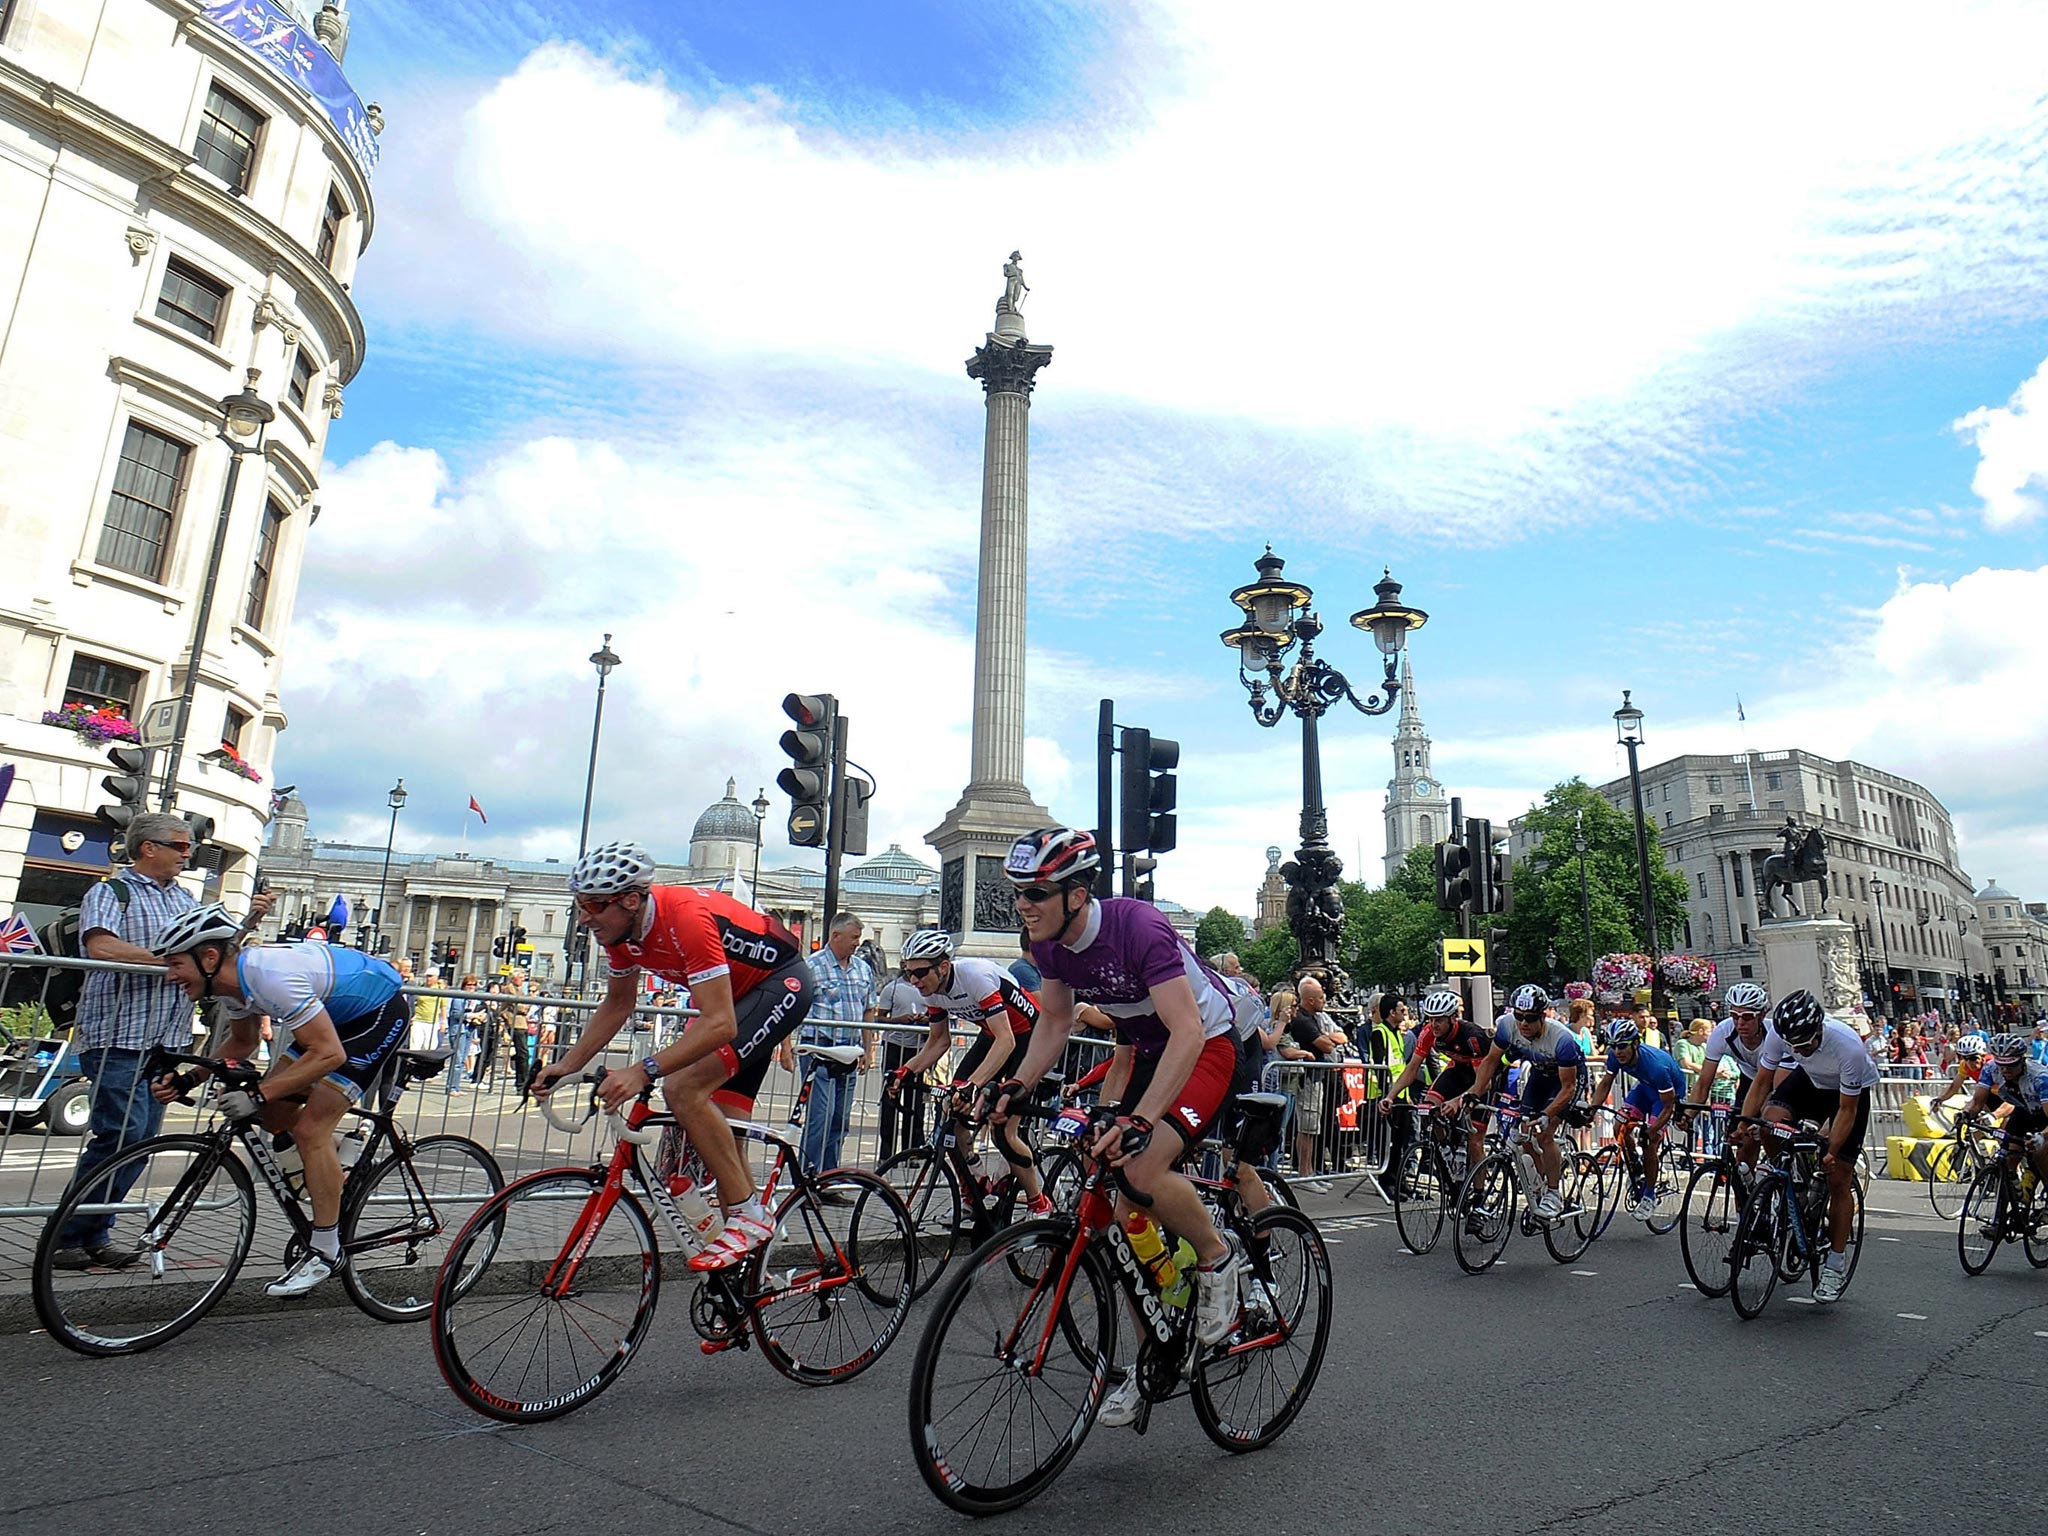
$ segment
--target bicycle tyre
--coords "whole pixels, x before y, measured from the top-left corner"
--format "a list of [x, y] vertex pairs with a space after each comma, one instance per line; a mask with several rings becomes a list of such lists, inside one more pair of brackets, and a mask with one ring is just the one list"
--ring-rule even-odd
[[1078, 1149], [1071, 1146], [1064, 1146], [1040, 1156], [1041, 1187], [1058, 1211], [1071, 1212], [1075, 1207], [1086, 1172], [1083, 1158]]
[[[1574, 1223], [1591, 1227], [1589, 1241], [1603, 1236], [1618, 1212], [1623, 1198], [1625, 1178], [1618, 1156], [1610, 1144], [1596, 1152], [1578, 1154], [1584, 1160], [1581, 1204], [1583, 1213], [1573, 1218]], [[1592, 1196], [1589, 1203], [1583, 1197], [1587, 1192]]]
[[1930, 1159], [1928, 1190], [1930, 1203], [1938, 1219], [1948, 1223], [1960, 1218], [1964, 1200], [1981, 1167], [1975, 1145], [1964, 1135], [1952, 1133]]
[[1850, 1237], [1846, 1249], [1847, 1264], [1843, 1282], [1844, 1294], [1856, 1271], [1860, 1258], [1864, 1235], [1865, 1203], [1861, 1190], [1852, 1178], [1851, 1186], [1855, 1201]]
[[1985, 1273], [2003, 1240], [2006, 1199], [2005, 1189], [2006, 1173], [2001, 1165], [1995, 1162], [1980, 1170], [1965, 1195], [1958, 1221], [1958, 1249], [1960, 1261], [1966, 1274], [1976, 1276]]
[[[1113, 1366], [1121, 1290], [1111, 1277], [1101, 1245], [1091, 1240], [1075, 1255], [1076, 1231], [1072, 1219], [1055, 1217], [1014, 1224], [979, 1247], [939, 1292], [913, 1365], [908, 1407], [913, 1459], [928, 1489], [961, 1514], [988, 1515], [1019, 1507], [1048, 1488], [1078, 1452], [1093, 1424]], [[1034, 1340], [1046, 1350], [1046, 1364], [1034, 1373], [1008, 1367], [990, 1374], [990, 1340]], [[993, 1403], [978, 1412], [966, 1400], [941, 1412], [938, 1400], [954, 1392], [954, 1374], [967, 1378], [966, 1387], [997, 1385]], [[1008, 1455], [1019, 1395], [1042, 1390], [1052, 1405], [1043, 1411], [1035, 1394], [1025, 1408], [1035, 1426], [1017, 1458]], [[1054, 1277], [1067, 1273], [1071, 1256], [1071, 1276], [1055, 1316], [1038, 1317], [1058, 1290]], [[1046, 1284], [1022, 1287], [1016, 1279], [1017, 1266], [1047, 1275]], [[1062, 1341], [1067, 1348], [1056, 1376], [1048, 1369]], [[1007, 1424], [997, 1422], [1007, 1399], [1010, 1410]], [[1019, 1458], [1031, 1461], [1021, 1473], [1015, 1470]]]
[[1404, 1152], [1392, 1191], [1397, 1233], [1406, 1250], [1418, 1256], [1429, 1253], [1440, 1239], [1447, 1212], [1448, 1183], [1440, 1162], [1423, 1143], [1414, 1143]]
[[[1598, 1190], [1587, 1191], [1585, 1182], [1593, 1176], [1593, 1162], [1589, 1155], [1580, 1152], [1571, 1158], [1560, 1184], [1560, 1193], [1568, 1205], [1580, 1207], [1575, 1213], [1561, 1222], [1546, 1222], [1543, 1226], [1543, 1239], [1547, 1250], [1556, 1263], [1570, 1263], [1580, 1258], [1598, 1234], [1601, 1224], [1597, 1218]], [[1590, 1220], [1584, 1204], [1590, 1192], [1596, 1208]]]
[[[257, 1212], [253, 1183], [246, 1168], [220, 1136], [170, 1135], [139, 1142], [93, 1170], [45, 1223], [32, 1262], [32, 1298], [37, 1316], [54, 1339], [79, 1353], [99, 1357], [138, 1354], [171, 1341], [211, 1310], [234, 1282], [251, 1250]], [[134, 1264], [118, 1269], [59, 1270], [54, 1264], [58, 1234], [86, 1205], [119, 1205], [110, 1239], [121, 1241], [124, 1221], [133, 1229], [126, 1236], [146, 1250]], [[149, 1214], [141, 1224], [129, 1220], [138, 1201]], [[180, 1207], [167, 1227], [162, 1222], [172, 1200]], [[160, 1320], [137, 1315], [152, 1305]], [[226, 1178], [226, 1190], [216, 1190], [215, 1178]], [[218, 1212], [226, 1221], [198, 1220]]]
[[1452, 1231], [1453, 1256], [1466, 1274], [1479, 1275], [1499, 1260], [1514, 1229], [1520, 1195], [1518, 1174], [1506, 1154], [1496, 1153], [1488, 1155], [1466, 1179]]
[[1784, 1240], [1784, 1203], [1779, 1185], [1772, 1183], [1759, 1195], [1753, 1191], [1738, 1223], [1730, 1257], [1729, 1296], [1737, 1314], [1748, 1321], [1762, 1315], [1780, 1279], [1780, 1249]]
[[[347, 1294], [362, 1311], [384, 1322], [417, 1321], [431, 1313], [440, 1264], [447, 1246], [483, 1203], [505, 1186], [502, 1170], [490, 1153], [472, 1139], [454, 1134], [421, 1137], [404, 1153], [393, 1150], [358, 1187], [341, 1215], [339, 1237], [348, 1260], [341, 1276]], [[475, 1244], [468, 1282], [472, 1283], [491, 1259], [492, 1246]], [[366, 1234], [362, 1229], [366, 1214], [374, 1229]]]
[[1685, 1211], [1684, 1200], [1687, 1183], [1685, 1163], [1667, 1157], [1660, 1158], [1658, 1175], [1653, 1191], [1656, 1205], [1645, 1226], [1655, 1236], [1667, 1235], [1679, 1225]]
[[1713, 1299], [1726, 1293], [1731, 1283], [1730, 1254], [1742, 1207], [1740, 1176], [1727, 1170], [1719, 1160], [1700, 1164], [1692, 1174], [1685, 1191], [1679, 1228], [1681, 1253], [1688, 1275], [1699, 1294]]
[[[1275, 1328], [1284, 1334], [1269, 1344], [1248, 1343], [1203, 1352], [1192, 1375], [1191, 1394], [1198, 1423], [1215, 1445], [1237, 1454], [1259, 1449], [1274, 1442], [1301, 1412], [1316, 1382], [1328, 1343], [1333, 1291], [1327, 1247], [1313, 1221], [1297, 1210], [1274, 1205], [1253, 1219], [1241, 1271], [1240, 1292], [1248, 1291], [1239, 1331], [1258, 1337]], [[1305, 1332], [1310, 1336], [1299, 1349], [1291, 1382], [1280, 1388], [1277, 1377], [1283, 1367], [1274, 1359]], [[1241, 1410], [1242, 1386], [1250, 1380], [1253, 1405], [1273, 1404], [1269, 1412], [1254, 1423], [1241, 1422], [1263, 1406]], [[1290, 1263], [1283, 1250], [1291, 1243], [1299, 1247], [1299, 1276], [1289, 1276]], [[1299, 1309], [1293, 1318], [1270, 1316], [1287, 1302]], [[1315, 1308], [1312, 1322], [1306, 1317], [1309, 1304]]]
[[2023, 1214], [2023, 1248], [2030, 1265], [2036, 1268], [2048, 1268], [2048, 1183], [2036, 1176], [2031, 1200]]
[[[911, 1221], [917, 1261], [913, 1281], [913, 1297], [927, 1292], [945, 1273], [957, 1249], [966, 1213], [956, 1174], [944, 1152], [927, 1146], [906, 1149], [879, 1163], [874, 1173], [893, 1189]], [[1052, 1184], [1048, 1177], [1043, 1187], [1051, 1192]]]
[[[750, 1323], [765, 1358], [781, 1375], [803, 1386], [824, 1386], [851, 1380], [879, 1359], [899, 1333], [917, 1293], [918, 1254], [912, 1220], [893, 1188], [876, 1174], [841, 1167], [825, 1172], [794, 1192], [776, 1209], [774, 1234], [749, 1260], [745, 1297]], [[785, 1276], [779, 1289], [767, 1286], [778, 1274]]]
[[[514, 1424], [559, 1417], [591, 1401], [618, 1378], [644, 1339], [658, 1302], [661, 1262], [652, 1222], [632, 1194], [620, 1193], [581, 1261], [585, 1279], [614, 1281], [602, 1306], [594, 1282], [561, 1297], [546, 1297], [538, 1287], [568, 1248], [605, 1177], [595, 1168], [562, 1167], [535, 1172], [513, 1181], [480, 1207], [449, 1247], [436, 1284], [430, 1324], [435, 1358], [445, 1381], [460, 1400], [482, 1415]], [[550, 1370], [557, 1354], [570, 1355], [580, 1336], [598, 1359], [581, 1380], [532, 1392], [526, 1379], [510, 1379], [523, 1349], [529, 1370], [538, 1358]], [[473, 1274], [472, 1249], [488, 1244], [492, 1255], [479, 1274]], [[545, 1340], [558, 1346], [538, 1355], [533, 1346]]]

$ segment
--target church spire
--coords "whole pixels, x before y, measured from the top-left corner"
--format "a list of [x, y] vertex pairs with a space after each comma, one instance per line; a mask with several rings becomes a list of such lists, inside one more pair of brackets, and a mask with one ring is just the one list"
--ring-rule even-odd
[[1420, 734], [1423, 729], [1416, 700], [1410, 659], [1404, 648], [1401, 666], [1400, 685], [1401, 704], [1398, 730], [1402, 734]]

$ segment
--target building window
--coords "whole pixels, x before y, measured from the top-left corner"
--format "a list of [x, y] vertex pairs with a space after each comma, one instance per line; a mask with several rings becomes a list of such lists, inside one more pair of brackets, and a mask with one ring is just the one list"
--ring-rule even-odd
[[1767, 802], [1767, 809], [1775, 811], [1785, 809], [1785, 802], [1780, 799], [1775, 799]]
[[294, 351], [287, 390], [287, 398], [293, 406], [303, 412], [307, 409], [316, 368], [312, 357], [303, 346]]
[[238, 754], [242, 752], [244, 736], [251, 717], [230, 704], [225, 711], [221, 737], [222, 743], [235, 749]]
[[1706, 782], [1707, 791], [1712, 794], [1719, 794], [1722, 789], [1720, 774], [1708, 774]]
[[249, 627], [262, 630], [267, 614], [267, 605], [283, 525], [288, 514], [278, 502], [270, 500], [265, 503], [264, 515], [256, 544], [244, 621]]
[[1707, 884], [1705, 872], [1696, 872], [1699, 897], [1705, 898], [1707, 894]]
[[246, 192], [254, 167], [256, 143], [265, 119], [251, 106], [216, 83], [210, 85], [194, 148], [194, 158], [202, 168], [219, 177], [237, 192]]
[[1667, 829], [1673, 825], [1674, 816], [1672, 812], [1666, 811], [1664, 814], [1664, 824]]
[[337, 188], [330, 187], [322, 217], [316, 244], [316, 259], [332, 271], [335, 256], [340, 244], [341, 229], [347, 214], [347, 209]]
[[1740, 943], [1745, 946], [1749, 945], [1751, 941], [1749, 924], [1746, 921], [1740, 924]]
[[174, 439], [133, 422], [128, 424], [96, 556], [100, 564], [160, 582], [164, 577], [171, 528], [183, 494], [189, 449]]
[[208, 343], [218, 341], [229, 292], [228, 285], [173, 256], [168, 262], [155, 310], [156, 317]]
[[1777, 790], [1782, 788], [1782, 775], [1777, 772], [1766, 772], [1766, 787], [1770, 790]]
[[1747, 896], [1745, 880], [1745, 856], [1739, 853], [1731, 856], [1731, 863], [1735, 894], [1738, 898]]
[[110, 703], [118, 707], [124, 717], [132, 720], [138, 711], [143, 674], [138, 670], [78, 652], [73, 658], [62, 699], [62, 705], [83, 704], [94, 708]]
[[543, 912], [543, 934], [552, 934], [554, 919], [554, 914], [552, 910]]
[[1434, 841], [1433, 834], [1433, 818], [1427, 814], [1423, 814], [1419, 820], [1419, 834], [1421, 843], [1430, 843]]

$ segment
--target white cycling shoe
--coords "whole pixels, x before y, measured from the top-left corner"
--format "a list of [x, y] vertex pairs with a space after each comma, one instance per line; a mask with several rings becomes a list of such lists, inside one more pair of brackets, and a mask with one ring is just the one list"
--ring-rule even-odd
[[1136, 1420], [1143, 1406], [1143, 1401], [1135, 1372], [1122, 1372], [1102, 1402], [1095, 1421], [1098, 1426], [1113, 1428], [1129, 1426]]
[[337, 1273], [342, 1266], [342, 1259], [330, 1259], [316, 1251], [309, 1251], [276, 1280], [265, 1286], [265, 1295], [276, 1298], [294, 1298], [305, 1295]]
[[1221, 1266], [1213, 1270], [1201, 1269], [1196, 1270], [1196, 1330], [1202, 1344], [1214, 1346], [1227, 1338], [1236, 1322], [1240, 1308], [1238, 1259], [1234, 1252]]

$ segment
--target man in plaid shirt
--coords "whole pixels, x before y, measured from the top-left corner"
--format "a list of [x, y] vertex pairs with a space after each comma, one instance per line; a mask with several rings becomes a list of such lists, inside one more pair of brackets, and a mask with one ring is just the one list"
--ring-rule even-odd
[[[856, 1027], [876, 1019], [876, 980], [872, 968], [856, 951], [862, 935], [862, 920], [847, 911], [833, 916], [826, 945], [808, 958], [817, 991], [799, 1038], [802, 1044], [863, 1045], [862, 1068], [872, 1062], [873, 1033]], [[813, 1092], [806, 1108], [800, 1150], [805, 1168], [812, 1172], [839, 1166], [857, 1083], [854, 1067], [842, 1068], [816, 1058], [808, 1058]], [[783, 1048], [784, 1065], [792, 1065], [787, 1041]]]
[[[80, 999], [76, 1043], [91, 1089], [89, 1134], [73, 1174], [71, 1187], [129, 1146], [159, 1133], [164, 1108], [149, 1091], [141, 1070], [152, 1047], [188, 1050], [193, 1038], [193, 1006], [180, 989], [160, 975], [97, 971], [88, 975]], [[135, 816], [126, 833], [132, 866], [88, 890], [80, 909], [80, 943], [87, 958], [163, 967], [152, 949], [155, 938], [173, 918], [197, 905], [197, 898], [178, 882], [192, 851], [191, 831], [182, 817], [163, 812]], [[53, 1263], [64, 1268], [126, 1265], [140, 1257], [139, 1250], [111, 1246], [112, 1216], [77, 1217], [59, 1236]], [[267, 913], [275, 897], [265, 892], [251, 901], [252, 922]]]

